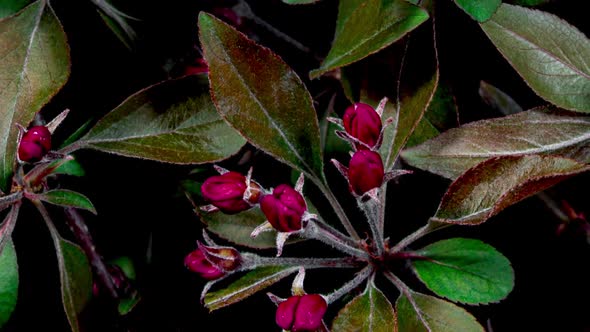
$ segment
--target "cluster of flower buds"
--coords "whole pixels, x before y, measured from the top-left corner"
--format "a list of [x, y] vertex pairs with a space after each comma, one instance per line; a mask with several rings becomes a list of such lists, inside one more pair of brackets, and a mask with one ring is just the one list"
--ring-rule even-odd
[[26, 162], [31, 162], [31, 163], [39, 161], [51, 150], [51, 133], [46, 126], [34, 126], [25, 131], [20, 140], [18, 148], [18, 156], [21, 161]]
[[377, 151], [380, 147], [382, 140], [384, 126], [381, 119], [381, 115], [387, 99], [384, 99], [379, 105], [377, 110], [367, 104], [361, 103], [356, 103], [350, 106], [346, 109], [342, 120], [330, 118], [331, 121], [343, 127], [345, 131], [337, 131], [338, 136], [347, 141], [352, 145], [353, 149], [352, 155], [348, 168], [335, 160], [331, 160], [348, 181], [350, 190], [355, 196], [360, 197], [381, 187], [384, 182], [385, 175], [383, 163], [380, 155]]
[[236, 271], [241, 266], [242, 260], [240, 253], [234, 248], [228, 247], [206, 246], [199, 242], [198, 244], [198, 248], [190, 253], [185, 257], [184, 264], [189, 270], [198, 274], [203, 278], [207, 280], [215, 280], [220, 278], [231, 272]]
[[303, 181], [302, 175], [294, 188], [283, 183], [272, 190], [266, 190], [257, 183], [251, 179], [251, 172], [246, 176], [236, 172], [228, 171], [216, 166], [221, 175], [209, 177], [203, 184], [201, 190], [203, 197], [211, 204], [200, 209], [209, 212], [217, 210], [227, 214], [235, 214], [249, 209], [259, 204], [262, 211], [268, 220], [253, 231], [252, 236], [256, 237], [261, 232], [274, 229], [278, 232], [277, 239], [277, 244], [279, 255], [282, 251], [282, 247], [289, 235], [303, 230], [307, 221], [315, 217], [313, 214], [308, 213], [305, 200], [302, 195]]

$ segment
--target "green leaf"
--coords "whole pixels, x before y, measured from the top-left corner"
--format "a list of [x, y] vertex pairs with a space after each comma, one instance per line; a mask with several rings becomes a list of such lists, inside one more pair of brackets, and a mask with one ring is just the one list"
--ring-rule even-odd
[[136, 306], [141, 300], [141, 296], [140, 296], [139, 292], [136, 291], [127, 297], [120, 299], [119, 302], [117, 309], [118, 309], [119, 315], [123, 316], [129, 314]]
[[207, 92], [207, 87], [198, 76], [188, 76], [181, 79], [166, 81], [147, 88], [133, 95], [99, 121], [78, 143], [91, 148], [130, 157], [144, 158], [158, 161], [182, 164], [209, 163], [224, 159], [238, 152], [246, 142], [219, 117]]
[[468, 14], [475, 20], [479, 22], [484, 22], [490, 19], [492, 16], [498, 9], [502, 3], [502, 0], [455, 0], [458, 6]]
[[468, 169], [483, 161], [492, 157], [529, 154], [558, 154], [573, 158], [581, 162], [590, 162], [590, 152], [589, 148], [590, 134], [590, 117], [566, 112], [557, 111], [550, 108], [539, 108], [504, 117], [474, 122], [448, 131], [430, 141], [402, 152], [403, 159], [412, 166], [452, 179], [456, 178]]
[[[319, 68], [310, 73], [310, 78], [315, 78], [329, 71], [351, 64], [379, 51], [398, 40], [427, 20], [429, 16], [427, 12], [421, 8], [402, 0], [367, 0], [356, 8], [341, 25], [341, 30], [337, 33], [331, 49]], [[339, 15], [345, 18], [349, 11]], [[345, 7], [351, 10], [352, 7]]]
[[333, 322], [331, 331], [346, 332], [388, 332], [397, 331], [397, 323], [395, 313], [391, 304], [384, 294], [374, 285], [374, 282], [369, 282], [364, 292], [360, 295], [356, 297], [340, 310]]
[[268, 49], [258, 45], [228, 25], [208, 14], [202, 12], [199, 16], [200, 39], [210, 71], [209, 75], [212, 93], [218, 111], [225, 120], [242, 134], [249, 142], [278, 159], [305, 173], [314, 179], [324, 181], [322, 153], [320, 146], [319, 126], [311, 97], [300, 78], [276, 55]]
[[415, 292], [410, 292], [411, 299], [404, 295], [400, 296], [396, 304], [396, 309], [398, 316], [398, 323], [399, 331], [426, 332], [454, 332], [458, 331], [465, 332], [483, 332], [485, 331], [473, 316], [462, 308], [451, 303], [435, 297]]
[[263, 289], [268, 287], [295, 272], [298, 271], [298, 267], [272, 266], [274, 267], [266, 267], [258, 268], [249, 272], [223, 289], [206, 294], [204, 301], [205, 306], [211, 311], [213, 311], [238, 302], [246, 298]]
[[19, 279], [17, 257], [11, 237], [9, 236], [0, 242], [0, 328], [8, 321], [17, 303]]
[[93, 119], [89, 119], [84, 123], [77, 129], [66, 139], [64, 141], [60, 146], [59, 149], [63, 148], [73, 143], [84, 135], [88, 130], [91, 126], [92, 123], [94, 122]]
[[[266, 217], [259, 208], [252, 208], [252, 209], [233, 215], [228, 215], [220, 212], [206, 213], [199, 213], [202, 222], [207, 225], [207, 229], [220, 237], [233, 243], [251, 248], [262, 249], [276, 248], [276, 231], [272, 230], [267, 232], [260, 233], [256, 238], [252, 238], [250, 235], [255, 228], [266, 221]], [[286, 243], [292, 243], [301, 239], [293, 238]]]
[[368, 0], [346, 0], [344, 1], [339, 1], [338, 15], [336, 23], [336, 29], [335, 36], [338, 36], [342, 30], [346, 22], [352, 14], [362, 3]]
[[412, 261], [412, 265], [416, 274], [425, 285], [436, 294], [454, 301], [471, 304], [485, 304], [502, 300], [510, 293], [514, 286], [514, 272], [508, 259], [491, 246], [480, 241], [472, 239], [455, 238], [437, 242], [415, 252], [414, 254], [423, 257]]
[[77, 160], [73, 159], [71, 159], [63, 163], [53, 170], [52, 174], [60, 174], [80, 177], [85, 175], [85, 171], [82, 166]]
[[503, 4], [488, 22], [481, 24], [483, 30], [502, 54], [533, 90], [539, 96], [552, 103], [566, 109], [583, 112], [590, 113], [590, 41], [584, 34], [555, 15], [540, 11], [507, 4]]
[[33, 119], [35, 114], [57, 93], [67, 80], [70, 72], [69, 57], [69, 49], [64, 31], [54, 12], [45, 0], [39, 0], [24, 9], [17, 14], [0, 21], [0, 73], [0, 141], [0, 190], [7, 190], [13, 170], [17, 145], [18, 129], [15, 124], [20, 124], [26, 127]]
[[510, 96], [494, 86], [481, 80], [480, 84], [479, 93], [481, 97], [489, 106], [505, 115], [509, 115], [519, 113], [523, 111], [522, 107]]
[[435, 215], [431, 220], [437, 222], [474, 225], [482, 223], [505, 208], [577, 174], [590, 170], [590, 165], [581, 164], [571, 159], [553, 156], [524, 155], [526, 156], [506, 156], [489, 159], [468, 170], [452, 183], [443, 198]]
[[29, 1], [31, 0], [3, 0], [1, 1], [0, 2], [0, 19], [7, 17], [16, 13], [22, 9], [31, 2]]
[[[431, 102], [437, 89], [439, 77], [438, 61], [432, 32], [428, 31], [430, 39], [426, 39], [429, 45], [426, 53], [423, 48], [419, 47], [420, 40], [410, 40], [404, 56], [405, 60], [402, 64], [402, 68], [399, 83], [399, 90], [398, 103], [399, 111], [394, 118], [397, 125], [390, 128], [386, 128], [384, 135], [383, 144], [380, 149], [384, 164], [386, 170], [391, 169], [398, 157], [401, 150], [406, 144], [410, 137], [421, 121]], [[384, 112], [384, 119], [388, 118], [390, 114]], [[427, 64], [423, 59], [425, 56], [428, 60]], [[387, 133], [394, 131], [395, 134]], [[393, 136], [393, 141], [389, 138]]]
[[85, 196], [77, 192], [69, 190], [61, 189], [53, 189], [55, 190], [50, 190], [37, 195], [35, 196], [40, 200], [52, 204], [60, 206], [71, 207], [82, 209], [92, 212], [93, 214], [97, 214], [96, 210], [93, 205], [91, 201]]
[[82, 311], [86, 304], [90, 299], [92, 287], [92, 276], [88, 260], [83, 251], [77, 245], [58, 237], [58, 245], [56, 249], [60, 274], [62, 298], [64, 309], [71, 327], [74, 332], [79, 332], [78, 316]]

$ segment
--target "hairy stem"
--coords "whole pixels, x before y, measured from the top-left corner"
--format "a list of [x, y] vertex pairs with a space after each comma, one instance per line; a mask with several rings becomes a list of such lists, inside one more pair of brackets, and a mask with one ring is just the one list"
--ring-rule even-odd
[[329, 187], [319, 180], [317, 180], [313, 177], [311, 178], [323, 193], [327, 199], [334, 209], [340, 220], [347, 232], [354, 240], [359, 241], [361, 240], [360, 236], [357, 233], [341, 205], [340, 204]]
[[310, 220], [303, 234], [304, 238], [315, 239], [321, 241], [342, 252], [365, 260], [369, 258], [369, 254], [367, 252], [349, 244], [349, 240], [345, 240], [342, 236], [342, 234], [325, 224], [320, 222], [314, 222], [314, 220]]
[[15, 226], [19, 211], [22, 202], [17, 200], [14, 204], [8, 214], [5, 218], [3, 223], [0, 226], [0, 252], [2, 252], [3, 246], [5, 242], [4, 239], [11, 236]]
[[381, 217], [381, 206], [385, 204], [379, 200], [383, 198], [380, 191], [378, 197], [376, 200], [372, 198], [365, 202], [362, 202], [361, 199], [357, 199], [358, 206], [365, 214], [372, 234], [377, 256], [381, 256], [383, 253], [385, 247], [384, 242], [383, 233], [379, 230], [379, 226]]
[[106, 265], [101, 257], [96, 250], [93, 239], [85, 223], [83, 218], [75, 208], [67, 207], [65, 211], [66, 220], [68, 225], [74, 234], [78, 243], [86, 254], [98, 278], [111, 297], [114, 299], [118, 299], [117, 289], [111, 275], [108, 270]]
[[374, 271], [374, 268], [371, 264], [357, 273], [355, 277], [351, 280], [338, 289], [331, 293], [325, 296], [326, 302], [329, 304], [333, 303], [344, 295], [349, 293], [358, 286], [364, 281], [372, 275]]
[[18, 191], [11, 194], [5, 196], [1, 196], [0, 199], [0, 211], [1, 211], [7, 207], [15, 204], [22, 199], [23, 195], [22, 191]]
[[420, 228], [413, 233], [407, 236], [389, 250], [390, 254], [394, 254], [401, 251], [409, 245], [420, 238], [424, 236], [437, 230], [445, 228], [451, 226], [451, 224], [447, 224], [429, 221], [426, 225]]
[[351, 268], [360, 267], [366, 264], [352, 257], [330, 258], [309, 258], [287, 257], [265, 257], [250, 253], [243, 253], [242, 258], [246, 269], [251, 269], [266, 266], [299, 266], [307, 269], [320, 268]]

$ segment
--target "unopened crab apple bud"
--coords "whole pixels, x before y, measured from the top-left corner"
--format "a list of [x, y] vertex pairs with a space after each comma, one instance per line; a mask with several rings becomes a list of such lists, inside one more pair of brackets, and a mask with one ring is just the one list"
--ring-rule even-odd
[[293, 332], [302, 331], [314, 331], [318, 329], [322, 326], [322, 320], [327, 308], [327, 304], [325, 300], [321, 295], [315, 294], [307, 294], [305, 295], [298, 295], [289, 297], [288, 299], [279, 304], [276, 313], [276, 322], [278, 326], [285, 330], [288, 330]]
[[352, 191], [358, 195], [362, 195], [372, 189], [380, 187], [382, 185], [384, 177], [384, 168], [382, 160], [378, 152], [366, 150], [361, 150], [354, 153], [349, 164], [348, 173], [349, 182], [351, 191]]
[[239, 268], [241, 264], [242, 260], [240, 253], [234, 248], [228, 247], [206, 246], [199, 242], [198, 246], [205, 256], [208, 261], [215, 266], [226, 272], [233, 271]]
[[272, 194], [263, 196], [260, 202], [260, 206], [268, 221], [278, 232], [290, 232], [299, 231], [302, 227], [302, 218], [307, 208], [306, 203], [302, 195], [297, 191], [291, 187], [285, 184], [277, 186], [273, 191]]
[[[378, 143], [382, 128], [381, 118], [377, 112], [370, 105], [362, 103], [355, 103], [347, 108], [343, 117], [343, 123], [345, 130], [349, 135], [366, 144], [368, 147], [373, 148]], [[354, 144], [358, 150], [366, 149], [368, 148], [360, 144]]]
[[[260, 195], [260, 187], [255, 181], [248, 181], [244, 175], [236, 172], [228, 172], [224, 174], [208, 178], [203, 184], [201, 190], [203, 197], [214, 206], [226, 214], [234, 214], [248, 209], [258, 202]], [[244, 199], [244, 194], [248, 188], [250, 185], [248, 201]]]
[[206, 257], [202, 250], [200, 248], [193, 251], [186, 256], [184, 262], [185, 265], [189, 270], [198, 274], [203, 278], [207, 280], [213, 280], [218, 279], [224, 276], [227, 273], [220, 268], [212, 264]]
[[35, 126], [32, 127], [24, 133], [19, 143], [18, 152], [19, 160], [27, 162], [36, 162], [40, 160], [48, 153], [51, 148], [51, 134], [47, 127], [43, 126]]

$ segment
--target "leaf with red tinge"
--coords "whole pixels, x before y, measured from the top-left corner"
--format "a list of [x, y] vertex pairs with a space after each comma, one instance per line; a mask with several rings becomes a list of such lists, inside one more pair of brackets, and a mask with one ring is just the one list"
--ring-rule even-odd
[[509, 116], [473, 122], [458, 128], [451, 129], [435, 138], [420, 145], [404, 150], [401, 155], [405, 162], [415, 167], [452, 179], [456, 178], [468, 169], [485, 160], [494, 157], [513, 155], [536, 154], [558, 154], [586, 163], [590, 162], [590, 117], [568, 112], [542, 107]]
[[251, 143], [276, 158], [318, 180], [324, 181], [322, 152], [320, 146], [320, 138], [318, 121], [311, 97], [300, 78], [296, 74], [285, 62], [267, 48], [262, 47], [228, 25], [206, 13], [200, 13], [199, 18], [200, 39], [206, 59], [209, 65], [209, 77], [213, 99], [219, 113], [229, 124], [237, 130]]
[[70, 71], [69, 50], [65, 34], [60, 23], [48, 1], [44, 0], [39, 0], [16, 14], [0, 21], [0, 73], [0, 141], [0, 190], [6, 190], [11, 182], [10, 178], [12, 174], [17, 146], [18, 129], [15, 124], [20, 124], [26, 127], [33, 119], [35, 114], [58, 92], [68, 79]]
[[508, 156], [493, 158], [485, 161], [468, 170], [452, 183], [444, 196], [432, 221], [445, 223], [473, 225], [482, 223], [507, 207], [575, 175], [590, 170], [590, 166], [578, 162], [571, 159], [553, 156], [524, 155], [526, 156]]
[[198, 76], [189, 76], [178, 79], [166, 81], [149, 87], [134, 94], [100, 120], [77, 144], [81, 146], [125, 156], [181, 164], [195, 164], [219, 161], [227, 158], [237, 153], [245, 143], [245, 140], [223, 121], [217, 113], [209, 95], [207, 82]]
[[353, 7], [346, 7], [345, 14], [340, 15], [336, 36], [330, 51], [319, 68], [310, 73], [310, 78], [315, 78], [329, 71], [351, 64], [379, 51], [398, 40], [427, 20], [429, 16], [426, 11], [403, 0], [384, 1], [380, 0], [367, 0], [351, 12]]
[[398, 323], [399, 331], [426, 332], [485, 332], [484, 328], [480, 325], [474, 317], [464, 309], [444, 300], [431, 296], [415, 292], [410, 292], [411, 298], [402, 294], [397, 301], [396, 306], [396, 311], [398, 315]]
[[273, 266], [269, 267], [263, 267], [255, 269], [249, 272], [223, 289], [217, 291], [206, 293], [204, 300], [205, 306], [211, 311], [213, 311], [238, 302], [268, 287], [286, 277], [298, 271], [298, 267]]
[[502, 4], [498, 10], [489, 21], [481, 24], [483, 30], [498, 49], [531, 88], [542, 98], [560, 107], [570, 110], [590, 113], [590, 40], [576, 28], [554, 15], [545, 12], [507, 4]]
[[392, 305], [382, 291], [378, 289], [372, 281], [368, 283], [364, 292], [353, 299], [343, 308], [339, 312], [333, 322], [331, 331], [340, 332], [393, 332], [397, 331], [397, 319]]

